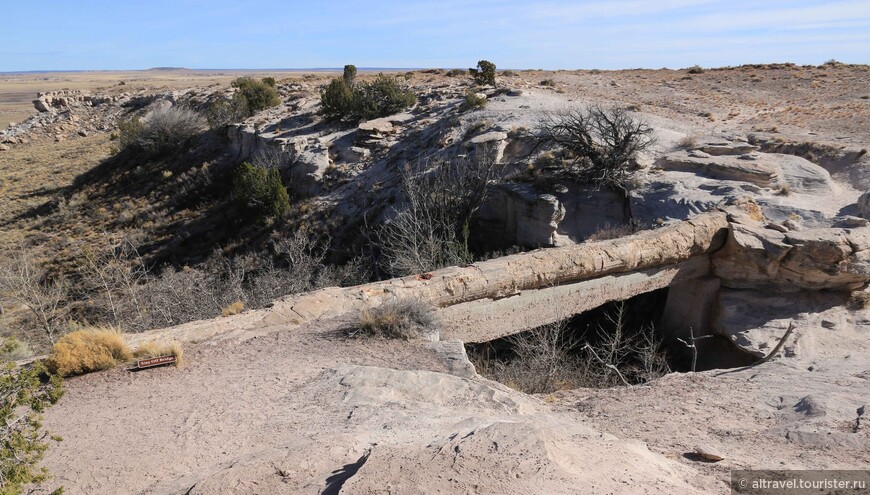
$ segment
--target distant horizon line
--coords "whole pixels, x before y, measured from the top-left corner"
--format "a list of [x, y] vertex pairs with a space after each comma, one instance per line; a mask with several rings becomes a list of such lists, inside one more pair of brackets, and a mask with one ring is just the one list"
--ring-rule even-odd
[[[282, 68], [199, 68], [177, 67], [153, 67], [144, 69], [44, 69], [0, 71], [0, 74], [5, 75], [44, 73], [66, 73], [109, 72], [192, 71], [216, 72], [220, 71], [235, 72], [331, 72], [342, 71], [343, 67]], [[673, 68], [665, 66], [660, 68], [637, 67], [613, 69], [595, 68], [526, 69], [516, 68], [499, 68], [498, 71], [562, 71], [585, 70], [617, 71], [622, 70], [683, 70], [691, 67], [685, 67]], [[747, 66], [772, 65], [790, 65], [806, 67], [815, 67], [823, 65], [827, 62], [818, 65], [808, 64], [799, 64], [792, 62], [774, 62], [756, 63], [751, 62], [738, 65], [712, 66], [702, 66], [703, 68], [714, 69], [737, 68]], [[461, 67], [358, 67], [358, 71], [408, 71], [432, 69], [466, 69]], [[845, 65], [855, 65], [860, 66], [869, 65], [866, 63], [845, 63], [836, 61]]]

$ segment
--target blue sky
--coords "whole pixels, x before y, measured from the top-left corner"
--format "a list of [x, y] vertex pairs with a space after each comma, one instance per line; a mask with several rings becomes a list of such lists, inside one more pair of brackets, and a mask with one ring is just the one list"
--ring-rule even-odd
[[293, 68], [338, 67], [351, 62], [360, 67], [468, 67], [485, 57], [503, 68], [555, 69], [714, 66], [787, 61], [802, 64], [818, 64], [832, 58], [848, 63], [870, 63], [870, 0], [730, 0], [577, 0], [356, 1], [293, 1], [197, 0], [151, 1], [113, 0], [43, 1], [0, 0], [0, 71], [88, 69], [142, 69], [159, 66], [198, 68]]

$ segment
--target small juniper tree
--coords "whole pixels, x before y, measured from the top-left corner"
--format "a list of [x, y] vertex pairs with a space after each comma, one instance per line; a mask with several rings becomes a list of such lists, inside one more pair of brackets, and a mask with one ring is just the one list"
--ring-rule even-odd
[[279, 105], [281, 101], [279, 94], [276, 88], [263, 80], [258, 80], [248, 77], [240, 77], [232, 82], [232, 86], [238, 89], [240, 94], [243, 95], [247, 102], [249, 111], [252, 114], [265, 109]]
[[329, 120], [339, 120], [351, 114], [353, 109], [354, 95], [352, 86], [348, 84], [346, 78], [336, 78], [331, 81], [328, 86], [321, 91], [321, 106], [320, 113]]
[[397, 113], [415, 104], [416, 96], [411, 90], [401, 86], [395, 79], [380, 73], [373, 82], [366, 82], [356, 85], [354, 89], [353, 114], [354, 118], [369, 119], [383, 117]]
[[342, 78], [349, 88], [353, 88], [356, 80], [357, 73], [357, 69], [355, 65], [349, 64], [344, 66], [343, 74]]
[[[58, 400], [62, 394], [62, 380], [54, 375], [50, 377], [41, 362], [37, 362], [21, 367], [5, 362], [0, 363], [0, 495], [17, 495], [22, 493], [25, 486], [29, 484], [39, 484], [47, 478], [46, 470], [37, 466], [48, 446], [44, 439], [46, 435], [42, 430], [40, 414], [43, 410]], [[0, 347], [0, 353], [5, 353], [13, 343], [7, 339]], [[60, 489], [52, 493], [61, 493]]]
[[416, 103], [416, 95], [409, 89], [400, 85], [395, 79], [380, 73], [374, 81], [357, 83], [356, 79], [357, 69], [352, 65], [347, 65], [341, 78], [335, 78], [321, 92], [321, 108], [320, 113], [330, 120], [347, 120], [354, 121], [382, 117], [396, 113], [405, 109]]
[[476, 84], [483, 85], [490, 85], [494, 87], [496, 84], [496, 64], [486, 60], [482, 60], [477, 63], [477, 68], [470, 68], [469, 72], [473, 77]]
[[233, 183], [233, 195], [240, 208], [252, 216], [259, 224], [269, 219], [282, 217], [289, 208], [289, 196], [277, 169], [251, 165], [250, 163], [242, 163], [236, 171]]

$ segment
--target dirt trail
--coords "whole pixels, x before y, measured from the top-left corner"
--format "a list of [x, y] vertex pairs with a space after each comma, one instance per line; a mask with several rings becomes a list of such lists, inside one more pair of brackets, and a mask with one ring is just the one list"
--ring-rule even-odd
[[[440, 359], [425, 344], [380, 340], [346, 340], [337, 334], [337, 322], [320, 322], [239, 341], [233, 340], [188, 345], [185, 369], [164, 368], [135, 373], [119, 369], [68, 380], [68, 395], [46, 415], [46, 429], [65, 438], [47, 452], [46, 465], [69, 494], [137, 494], [338, 493], [339, 488], [349, 493], [574, 493], [579, 485], [588, 493], [727, 493], [730, 468], [866, 469], [870, 462], [868, 429], [854, 434], [847, 428], [857, 406], [869, 401], [870, 358], [865, 345], [870, 311], [851, 313], [835, 307], [825, 313], [800, 317], [794, 340], [785, 347], [785, 356], [753, 369], [670, 375], [646, 387], [568, 391], [534, 398], [481, 378], [465, 379], [449, 375]], [[724, 455], [725, 460], [717, 464], [698, 463], [690, 453], [700, 443]], [[837, 323], [836, 331], [821, 327], [821, 319]], [[811, 413], [796, 406], [802, 401], [814, 404]]]
[[[280, 332], [242, 342], [226, 342], [219, 345], [202, 344], [188, 347], [185, 357], [188, 363], [183, 369], [165, 368], [136, 372], [118, 369], [68, 380], [67, 393], [58, 407], [48, 412], [46, 428], [66, 439], [49, 451], [47, 462], [57, 482], [68, 488], [66, 493], [138, 493], [157, 481], [169, 480], [242, 457], [246, 454], [282, 445], [288, 435], [305, 435], [314, 433], [299, 420], [298, 409], [313, 406], [309, 397], [299, 397], [298, 390], [325, 370], [340, 364], [403, 367], [441, 371], [443, 367], [434, 357], [411, 346], [389, 341], [346, 341], [329, 334], [330, 328], [303, 328], [290, 332]], [[331, 417], [334, 411], [324, 408], [318, 415]]]
[[184, 369], [165, 368], [135, 373], [119, 369], [68, 380], [68, 394], [46, 416], [46, 429], [65, 438], [49, 450], [45, 463], [54, 475], [53, 483], [65, 486], [68, 494], [265, 493], [335, 493], [344, 484], [348, 493], [378, 493], [391, 486], [394, 493], [541, 493], [571, 493], [579, 482], [595, 493], [705, 493], [715, 486], [711, 480], [696, 479], [691, 469], [648, 451], [641, 443], [627, 442], [584, 426], [576, 413], [557, 413], [541, 401], [479, 378], [469, 380], [445, 374], [443, 365], [424, 344], [377, 340], [346, 340], [335, 337], [335, 324], [320, 324], [244, 340], [189, 346]]

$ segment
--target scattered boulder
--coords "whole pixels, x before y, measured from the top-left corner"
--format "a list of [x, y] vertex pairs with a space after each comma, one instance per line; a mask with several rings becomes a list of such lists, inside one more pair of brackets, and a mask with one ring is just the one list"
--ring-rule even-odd
[[754, 152], [740, 155], [724, 153], [720, 150], [717, 154], [701, 150], [677, 151], [665, 154], [656, 161], [656, 165], [665, 170], [692, 172], [701, 176], [713, 179], [745, 182], [762, 188], [787, 187], [790, 191], [815, 194], [828, 194], [836, 190], [828, 171], [821, 167], [803, 158], [791, 155]]
[[37, 99], [33, 101], [33, 102], [35, 109], [40, 112], [49, 112], [53, 109], [52, 108], [45, 100], [41, 99]]
[[474, 137], [469, 140], [469, 145], [473, 150], [474, 155], [480, 159], [488, 159], [497, 164], [502, 161], [507, 144], [507, 133], [498, 131], [491, 131]]
[[366, 148], [355, 146], [350, 146], [339, 151], [338, 156], [342, 161], [350, 163], [362, 162], [368, 160], [372, 154], [370, 150]]
[[827, 194], [835, 191], [835, 187], [833, 183], [829, 172], [820, 166], [813, 163], [801, 157], [791, 155], [769, 154], [765, 154], [764, 157], [774, 157], [782, 170], [782, 178], [784, 183], [793, 191], [815, 194]]
[[391, 121], [387, 118], [379, 118], [360, 123], [357, 128], [361, 135], [371, 138], [383, 138], [393, 133], [395, 129]]
[[752, 162], [739, 159], [733, 156], [722, 156], [706, 158], [700, 156], [695, 152], [695, 157], [684, 151], [676, 151], [664, 155], [656, 161], [656, 165], [664, 170], [668, 170], [692, 172], [702, 176], [714, 179], [746, 182], [763, 187], [771, 187], [780, 179], [780, 169], [760, 161]]
[[718, 462], [724, 460], [724, 457], [708, 446], [704, 445], [696, 445], [693, 450], [696, 455], [705, 461], [712, 462]]
[[289, 179], [290, 188], [297, 196], [309, 197], [318, 193], [321, 188], [324, 174], [330, 165], [328, 145], [317, 142], [295, 155], [291, 160], [285, 174]]
[[857, 202], [858, 209], [862, 217], [866, 219], [870, 219], [870, 191], [867, 191], [860, 196]]
[[716, 156], [733, 155], [742, 155], [753, 152], [758, 151], [759, 147], [746, 142], [717, 141], [713, 141], [702, 144], [696, 148], [696, 149], [708, 154]]
[[802, 398], [793, 406], [793, 410], [797, 413], [808, 418], [825, 416], [827, 414], [825, 406], [817, 399], [813, 396], [809, 395]]
[[33, 100], [34, 108], [41, 113], [51, 113], [57, 110], [66, 109], [79, 106], [95, 106], [116, 101], [117, 97], [105, 96], [93, 96], [87, 93], [77, 90], [61, 90], [57, 91], [42, 92], [37, 94], [37, 99]]

